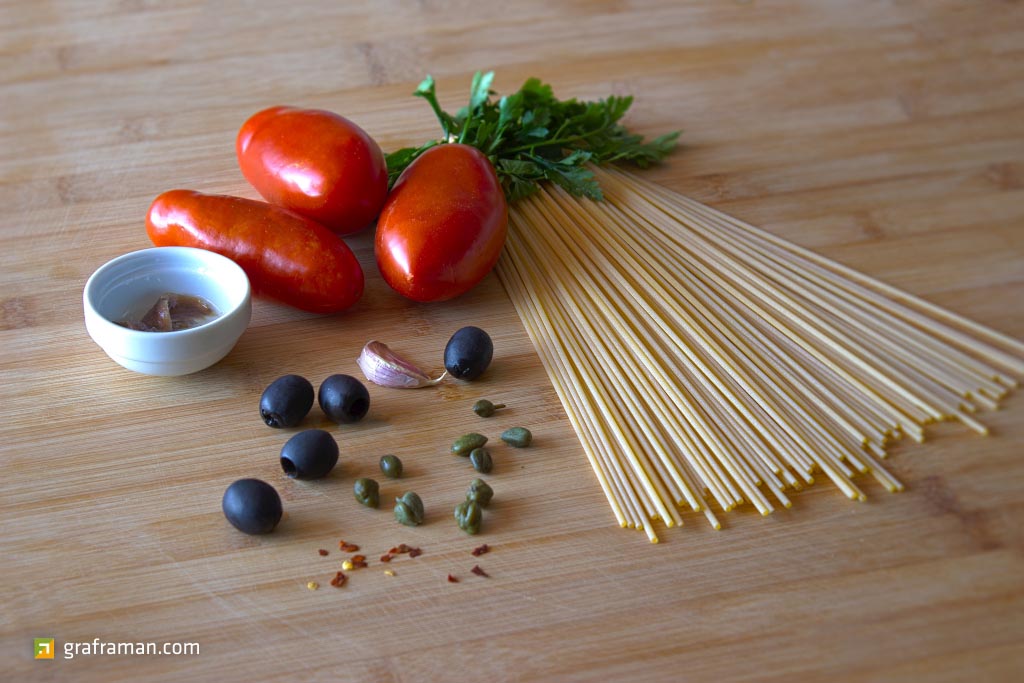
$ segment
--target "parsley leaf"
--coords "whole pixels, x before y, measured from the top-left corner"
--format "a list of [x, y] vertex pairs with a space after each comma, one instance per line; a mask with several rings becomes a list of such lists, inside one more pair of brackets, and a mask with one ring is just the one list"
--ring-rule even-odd
[[596, 101], [558, 100], [550, 86], [535, 78], [529, 78], [517, 92], [493, 100], [493, 72], [477, 72], [472, 79], [468, 104], [452, 115], [442, 109], [437, 98], [435, 81], [428, 75], [413, 94], [427, 101], [441, 125], [442, 138], [428, 142], [417, 148], [403, 148], [387, 155], [389, 183], [393, 184], [404, 169], [433, 145], [456, 141], [479, 148], [493, 163], [508, 199], [513, 202], [535, 192], [541, 182], [553, 182], [573, 194], [597, 200], [603, 199], [600, 187], [587, 165], [626, 162], [646, 167], [663, 159], [676, 147], [679, 131], [662, 135], [648, 142], [619, 123], [633, 103], [632, 96], [612, 96]]

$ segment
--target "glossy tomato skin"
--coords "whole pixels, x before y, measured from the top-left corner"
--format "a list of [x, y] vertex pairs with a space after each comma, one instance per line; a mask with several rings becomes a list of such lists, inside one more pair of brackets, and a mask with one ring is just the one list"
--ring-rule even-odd
[[375, 240], [376, 259], [385, 281], [400, 294], [419, 302], [443, 301], [464, 293], [481, 281], [496, 264], [506, 237], [508, 220], [506, 200], [493, 167], [485, 155], [475, 148], [460, 144], [444, 144], [429, 149], [418, 157], [400, 176], [389, 195], [379, 218]]
[[279, 207], [263, 202], [230, 196], [205, 194], [187, 190], [172, 190], [159, 195], [151, 204], [146, 219], [147, 233], [155, 246], [187, 246], [207, 249], [231, 258], [246, 272], [254, 292], [303, 310], [318, 313], [335, 313], [349, 308], [359, 300], [363, 292], [364, 276], [357, 259], [342, 239], [318, 223]]
[[328, 111], [279, 106], [261, 111], [249, 118], [241, 128], [236, 139], [236, 153], [243, 175], [267, 201], [305, 216], [342, 235], [352, 234], [370, 225], [378, 215], [387, 195], [388, 174], [384, 155], [378, 144], [364, 131], [348, 119]]

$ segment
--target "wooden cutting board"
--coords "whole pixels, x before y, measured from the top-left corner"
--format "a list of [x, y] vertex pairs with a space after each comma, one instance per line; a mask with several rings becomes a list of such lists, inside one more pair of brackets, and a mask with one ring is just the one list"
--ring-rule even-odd
[[[509, 92], [532, 74], [551, 82], [562, 97], [636, 93], [628, 124], [647, 134], [683, 128], [683, 149], [648, 177], [1019, 338], [1024, 330], [1024, 7], [1010, 2], [504, 2], [425, 1], [416, 3], [17, 2], [0, 8], [0, 507], [2, 511], [0, 645], [5, 681], [248, 680], [487, 680], [1012, 681], [1024, 673], [1024, 404], [1018, 395], [983, 420], [993, 428], [989, 439], [944, 425], [924, 446], [898, 446], [889, 460], [909, 490], [895, 497], [866, 481], [869, 503], [853, 504], [826, 483], [796, 495], [794, 507], [765, 519], [748, 510], [724, 516], [725, 530], [715, 533], [695, 514], [652, 546], [641, 532], [619, 530], [512, 305], [494, 277], [453, 304], [422, 306], [396, 297], [376, 274], [366, 233], [351, 240], [367, 272], [367, 295], [350, 313], [320, 319], [259, 300], [251, 326], [224, 362], [182, 379], [143, 377], [116, 367], [85, 334], [79, 297], [87, 275], [115, 255], [148, 246], [142, 220], [152, 197], [173, 186], [256, 197], [234, 165], [233, 136], [248, 114], [278, 103], [329, 108], [352, 118], [389, 150], [437, 135], [431, 113], [411, 92], [427, 70], [436, 75], [445, 105], [458, 107], [475, 69], [497, 69], [496, 89]], [[266, 428], [256, 413], [261, 390], [277, 376], [295, 371], [317, 383], [332, 372], [357, 373], [354, 360], [364, 341], [377, 337], [426, 367], [438, 368], [448, 335], [468, 323], [491, 331], [497, 356], [485, 379], [412, 393], [371, 388], [372, 412], [358, 426], [332, 427], [315, 408], [305, 425], [331, 428], [342, 446], [341, 468], [325, 482], [288, 482], [276, 462], [288, 433]], [[458, 531], [450, 513], [475, 473], [445, 452], [453, 437], [474, 429], [494, 436], [512, 424], [532, 428], [537, 444], [522, 453], [495, 447], [494, 501], [479, 538]], [[218, 507], [225, 486], [246, 475], [270, 480], [282, 493], [287, 518], [269, 538], [245, 537], [226, 525]], [[68, 642], [198, 642], [199, 654], [64, 656]], [[380, 454], [401, 455], [408, 477], [383, 484], [384, 510], [362, 509], [351, 496], [353, 478], [373, 475]], [[417, 490], [427, 503], [427, 524], [411, 530], [393, 522], [389, 502], [403, 490]], [[339, 590], [327, 584], [344, 559], [340, 539], [358, 544], [371, 563]], [[469, 411], [481, 396], [509, 404], [501, 415], [484, 421]], [[403, 541], [424, 551], [383, 565], [378, 556]], [[55, 638], [56, 660], [33, 661], [34, 638]], [[485, 541], [493, 552], [476, 558], [469, 551]]]

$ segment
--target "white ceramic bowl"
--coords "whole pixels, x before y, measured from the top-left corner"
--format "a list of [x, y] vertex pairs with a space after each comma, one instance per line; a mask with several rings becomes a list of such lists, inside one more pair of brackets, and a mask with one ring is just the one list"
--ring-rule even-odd
[[[125, 254], [106, 263], [92, 274], [85, 285], [83, 299], [86, 327], [93, 340], [114, 360], [127, 369], [146, 374], [170, 376], [189, 374], [207, 368], [222, 359], [234, 346], [250, 322], [252, 309], [250, 284], [243, 270], [230, 259], [210, 251], [186, 247], [156, 247]], [[217, 317], [194, 328], [167, 332], [150, 332], [129, 329], [113, 322], [130, 318], [139, 319], [160, 295], [169, 292], [199, 296], [211, 303], [218, 313]]]

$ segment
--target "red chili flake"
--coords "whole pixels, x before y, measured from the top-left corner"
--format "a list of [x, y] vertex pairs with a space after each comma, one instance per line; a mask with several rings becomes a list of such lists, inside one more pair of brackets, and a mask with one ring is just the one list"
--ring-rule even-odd
[[366, 559], [364, 555], [354, 555], [351, 559], [354, 568], [363, 568], [367, 567]]
[[392, 554], [388, 553], [381, 556], [380, 559], [381, 562], [390, 562], [392, 558]]
[[447, 581], [451, 583], [457, 583], [458, 579], [454, 576], [452, 574], [448, 574], [447, 577]]
[[402, 543], [391, 551], [394, 554], [402, 554], [410, 552], [412, 548], [406, 544]]
[[339, 541], [339, 549], [344, 552], [355, 552], [359, 550], [359, 546], [354, 544], [349, 543], [343, 540]]
[[325, 549], [319, 549], [318, 552], [320, 556], [325, 556], [329, 555], [329, 551]]
[[488, 544], [484, 544], [472, 550], [471, 553], [474, 556], [479, 556], [486, 553], [490, 551]]
[[475, 565], [471, 570], [472, 573], [482, 577], [490, 577], [479, 565]]
[[410, 548], [408, 552], [411, 559], [417, 557], [422, 554], [422, 550], [419, 548]]
[[347, 580], [346, 576], [342, 571], [338, 571], [334, 577], [330, 580], [330, 585], [336, 587], [340, 587], [344, 586]]

